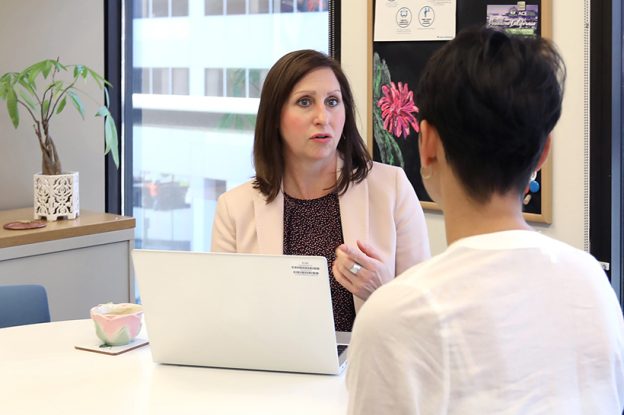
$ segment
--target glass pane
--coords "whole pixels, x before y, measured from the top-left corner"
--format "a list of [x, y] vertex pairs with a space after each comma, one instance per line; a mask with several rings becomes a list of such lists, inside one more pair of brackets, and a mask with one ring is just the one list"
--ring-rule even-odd
[[154, 94], [171, 94], [170, 83], [170, 68], [152, 68], [152, 79], [151, 92]]
[[229, 97], [246, 97], [246, 82], [245, 69], [237, 68], [227, 68], [226, 71], [226, 77], [227, 81], [226, 86], [226, 95]]
[[132, 4], [133, 8], [133, 14], [136, 18], [140, 18], [149, 17], [149, 0], [134, 0]]
[[293, 12], [294, 8], [293, 5], [293, 1], [297, 1], [295, 0], [274, 0], [274, 13], [289, 13]]
[[151, 16], [154, 17], [168, 17], [169, 15], [169, 0], [152, 0], [152, 11]]
[[174, 17], [188, 16], [189, 11], [189, 7], [188, 0], [171, 0], [172, 2], [172, 11], [171, 15]]
[[268, 72], [268, 69], [249, 69], [249, 98], [259, 98], [260, 94], [261, 88]]
[[269, 12], [269, 1], [271, 0], [249, 0], [249, 12], [250, 14], [267, 13]]
[[132, 183], [133, 191], [126, 199], [131, 205], [123, 209], [137, 219], [135, 246], [144, 248], [206, 251], [210, 250], [212, 223], [217, 199], [220, 194], [249, 180], [254, 174], [252, 159], [253, 136], [261, 86], [268, 70], [278, 58], [291, 50], [309, 48], [328, 52], [328, 13], [294, 13], [276, 14], [266, 13], [267, 7], [289, 5], [292, 13], [292, 2], [269, 0], [248, 1], [250, 12], [245, 11], [246, 2], [227, 1], [228, 7], [236, 6], [241, 14], [223, 14], [223, 0], [188, 0], [188, 15], [171, 18], [135, 18], [132, 23], [133, 60], [132, 77], [132, 119], [125, 122], [132, 122], [132, 169], [123, 180]]
[[327, 0], [296, 0], [297, 6], [297, 11], [302, 12], [312, 12], [327, 11]]
[[133, 68], [133, 77], [132, 84], [134, 93], [150, 93], [150, 87], [151, 81], [150, 76], [150, 72], [149, 68]]
[[189, 68], [172, 68], [172, 94], [177, 95], [189, 95]]
[[221, 15], [224, 13], [223, 2], [225, 0], [205, 0], [205, 15]]
[[205, 71], [205, 96], [224, 96], [223, 89], [223, 70], [220, 68], [206, 68]]
[[227, 7], [226, 14], [231, 15], [241, 14], [245, 14], [246, 12], [246, 0], [226, 0], [227, 4]]

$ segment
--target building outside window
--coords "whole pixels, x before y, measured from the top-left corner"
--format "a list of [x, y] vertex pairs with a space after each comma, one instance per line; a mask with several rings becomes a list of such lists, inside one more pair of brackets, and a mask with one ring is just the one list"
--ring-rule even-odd
[[132, 100], [132, 123], [132, 171], [124, 173], [124, 180], [132, 182], [131, 206], [124, 206], [124, 212], [137, 218], [135, 246], [143, 248], [206, 251], [210, 249], [212, 223], [217, 199], [220, 194], [250, 179], [254, 174], [251, 155], [255, 122], [261, 88], [268, 70], [279, 57], [292, 50], [309, 48], [327, 52], [329, 40], [328, 26], [329, 16], [326, 1], [270, 0], [134, 0], [132, 6], [135, 15], [132, 21]]

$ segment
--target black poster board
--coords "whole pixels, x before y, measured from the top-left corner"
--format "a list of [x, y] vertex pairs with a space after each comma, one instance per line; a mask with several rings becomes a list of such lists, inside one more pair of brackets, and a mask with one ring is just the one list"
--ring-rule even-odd
[[[439, 209], [424, 189], [419, 171], [420, 167], [418, 151], [418, 134], [413, 126], [409, 126], [409, 133], [397, 135], [384, 131], [381, 113], [378, 103], [383, 96], [382, 87], [392, 81], [398, 88], [398, 81], [410, 91], [414, 91], [425, 64], [429, 57], [446, 42], [444, 41], [404, 41], [378, 42], [372, 41], [369, 60], [372, 71], [370, 78], [370, 84], [372, 88], [369, 128], [372, 137], [369, 141], [374, 160], [403, 167], [419, 198], [424, 209]], [[539, 184], [539, 190], [529, 193], [528, 201], [523, 207], [526, 220], [551, 223], [551, 199], [552, 195], [551, 182], [551, 163], [549, 159], [543, 166], [536, 179]], [[456, 31], [475, 26], [483, 26], [487, 23], [488, 5], [517, 5], [516, 1], [476, 0], [457, 0], [456, 19]], [[538, 15], [537, 35], [550, 37], [551, 0], [531, 0], [523, 3], [538, 6]], [[370, 26], [369, 38], [373, 40], [375, 0], [369, 0]]]

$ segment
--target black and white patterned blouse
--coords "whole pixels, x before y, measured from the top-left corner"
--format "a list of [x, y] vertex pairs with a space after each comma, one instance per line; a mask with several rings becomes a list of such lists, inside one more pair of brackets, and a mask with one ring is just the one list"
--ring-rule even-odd
[[355, 308], [352, 294], [338, 283], [333, 277], [332, 266], [336, 258], [335, 250], [343, 241], [342, 229], [338, 197], [336, 193], [331, 193], [318, 199], [308, 200], [295, 199], [284, 193], [284, 255], [302, 255], [323, 256], [327, 258], [329, 270], [329, 275], [335, 327], [336, 331], [351, 331], [355, 316]]

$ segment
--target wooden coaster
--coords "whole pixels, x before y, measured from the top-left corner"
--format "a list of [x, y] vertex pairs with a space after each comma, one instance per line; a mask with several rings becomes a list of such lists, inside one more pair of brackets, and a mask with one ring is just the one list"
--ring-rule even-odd
[[91, 343], [87, 344], [75, 345], [75, 349], [111, 355], [117, 355], [139, 348], [148, 344], [148, 340], [141, 338], [134, 338], [129, 344], [121, 346], [109, 346], [102, 344], [101, 340], [98, 339]]
[[25, 230], [41, 228], [45, 227], [47, 225], [45, 221], [39, 220], [21, 220], [7, 223], [3, 225], [3, 228], [9, 230]]

